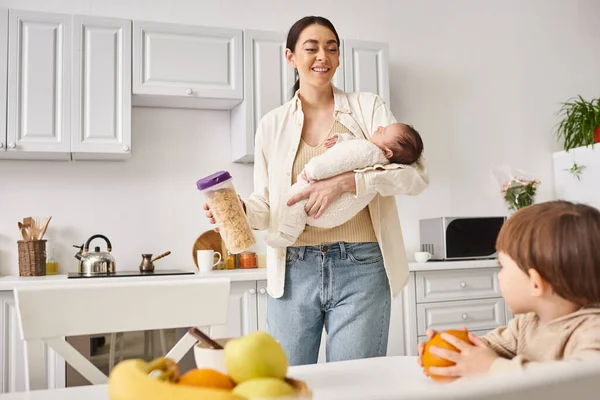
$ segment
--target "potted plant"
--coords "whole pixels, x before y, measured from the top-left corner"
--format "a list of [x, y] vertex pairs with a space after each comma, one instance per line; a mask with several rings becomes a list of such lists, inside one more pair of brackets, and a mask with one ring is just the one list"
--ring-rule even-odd
[[562, 104], [559, 114], [563, 119], [557, 124], [556, 136], [564, 140], [564, 150], [568, 152], [572, 148], [593, 145], [600, 142], [600, 97], [587, 102], [580, 95]]

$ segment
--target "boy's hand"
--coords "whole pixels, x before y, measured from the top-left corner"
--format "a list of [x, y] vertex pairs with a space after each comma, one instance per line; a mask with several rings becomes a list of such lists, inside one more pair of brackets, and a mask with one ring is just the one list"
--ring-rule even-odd
[[[423, 352], [425, 347], [426, 342], [419, 342], [418, 345], [418, 365], [423, 369], [423, 373], [427, 376], [429, 376], [429, 374], [423, 366], [422, 361]], [[437, 332], [437, 331], [430, 329], [425, 332], [429, 339], [431, 339]], [[461, 327], [460, 330], [467, 331], [467, 327]]]
[[336, 144], [338, 140], [338, 136], [337, 135], [326, 139], [326, 141], [324, 143], [324, 147], [328, 149], [332, 147]]
[[488, 372], [493, 362], [499, 357], [495, 351], [491, 349], [479, 338], [473, 334], [469, 334], [469, 338], [473, 344], [468, 343], [448, 334], [442, 334], [443, 339], [458, 349], [461, 352], [456, 352], [432, 346], [430, 349], [431, 353], [454, 363], [454, 366], [444, 367], [430, 367], [429, 373], [435, 375], [453, 377], [464, 377], [478, 375]]

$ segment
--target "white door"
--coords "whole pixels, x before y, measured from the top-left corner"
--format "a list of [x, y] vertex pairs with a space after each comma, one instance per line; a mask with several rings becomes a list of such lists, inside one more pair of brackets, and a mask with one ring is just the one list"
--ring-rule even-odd
[[129, 20], [83, 16], [74, 16], [74, 47], [73, 66], [71, 148], [74, 159], [85, 158], [109, 158], [120, 155], [130, 155], [131, 141], [131, 21]]
[[344, 54], [345, 90], [348, 92], [369, 92], [379, 94], [388, 105], [390, 101], [389, 90], [388, 44], [384, 43], [352, 40], [344, 40]]
[[259, 331], [267, 332], [267, 303], [269, 294], [267, 292], [267, 280], [262, 280], [257, 282], [257, 291], [258, 295], [257, 302], [257, 326]]
[[19, 157], [18, 152], [43, 152], [42, 157], [70, 159], [70, 114], [71, 44], [71, 17], [67, 15], [15, 10], [9, 10], [9, 17], [8, 108], [8, 153], [14, 152], [13, 157]]
[[256, 281], [237, 281], [231, 283], [231, 288], [228, 309], [227, 323], [225, 325], [213, 326], [210, 327], [210, 333], [213, 338], [227, 338], [238, 337], [257, 331], [257, 294]]
[[289, 66], [285, 58], [285, 48], [286, 34], [282, 32], [259, 31], [245, 30], [244, 35], [244, 101], [231, 111], [231, 153], [233, 162], [252, 162], [254, 154], [254, 139], [257, 127], [262, 117], [267, 113], [288, 101], [293, 94], [294, 74], [293, 68]]
[[7, 137], [6, 132], [6, 111], [7, 89], [7, 76], [8, 54], [8, 9], [0, 9], [0, 154], [2, 154], [6, 151], [7, 145], [6, 141]]
[[[192, 99], [233, 100], [226, 104], [238, 104], [243, 99], [242, 76], [243, 61], [242, 56], [242, 30], [152, 22], [134, 21], [133, 44], [133, 95], [145, 96], [187, 97]], [[145, 102], [142, 97], [135, 96], [133, 103], [143, 105], [152, 105], [153, 99], [148, 97]], [[176, 99], [169, 103], [167, 99], [164, 106], [183, 106]]]

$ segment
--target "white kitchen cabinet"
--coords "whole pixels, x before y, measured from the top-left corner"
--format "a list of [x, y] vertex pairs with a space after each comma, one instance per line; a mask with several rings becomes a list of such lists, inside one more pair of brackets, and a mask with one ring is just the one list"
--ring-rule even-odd
[[228, 310], [227, 321], [225, 325], [211, 326], [210, 331], [211, 336], [215, 338], [228, 338], [239, 337], [254, 332], [258, 329], [257, 308], [258, 310], [257, 293], [257, 281], [237, 281], [231, 283], [231, 289]]
[[213, 109], [231, 109], [243, 100], [243, 87], [242, 30], [144, 21], [133, 21], [133, 104], [141, 106]]
[[257, 291], [258, 295], [257, 300], [257, 327], [259, 331], [267, 332], [267, 301], [268, 297], [267, 288], [267, 283], [265, 279], [261, 281], [257, 281]]
[[96, 159], [125, 158], [130, 155], [131, 145], [131, 20], [81, 16], [74, 16], [73, 64], [72, 97], [71, 151], [73, 159]]
[[0, 153], [2, 157], [11, 158], [70, 159], [70, 120], [71, 38], [72, 20], [69, 15], [16, 10], [9, 10], [8, 72], [7, 151]]
[[6, 108], [7, 100], [7, 80], [8, 58], [8, 9], [0, 9], [0, 158], [7, 148], [7, 139], [6, 122], [7, 112]]
[[425, 340], [427, 329], [441, 330], [450, 329], [458, 329], [463, 326], [476, 334], [481, 335], [500, 326], [504, 326], [513, 316], [508, 310], [499, 290], [497, 277], [499, 270], [495, 262], [491, 260], [492, 266], [477, 268], [469, 268], [436, 270], [433, 262], [427, 264], [432, 266], [432, 270], [424, 270], [412, 271], [407, 286], [402, 295], [403, 307], [404, 349], [406, 355], [417, 355], [417, 342]]
[[254, 162], [254, 142], [256, 130], [261, 119], [266, 113], [285, 103], [291, 98], [294, 81], [294, 69], [288, 65], [285, 56], [286, 42], [286, 33], [280, 32], [245, 30], [244, 35], [244, 67], [243, 102], [231, 111], [231, 157], [233, 162]]
[[337, 70], [333, 77], [332, 82], [334, 86], [343, 91], [345, 90], [344, 63], [344, 40], [339, 39], [341, 40], [339, 47], [340, 51], [339, 65]]
[[364, 41], [345, 39], [343, 42], [344, 66], [344, 79], [345, 91], [350, 92], [369, 92], [379, 94], [388, 105], [390, 101], [389, 66], [388, 61], [389, 55], [388, 44], [386, 43]]

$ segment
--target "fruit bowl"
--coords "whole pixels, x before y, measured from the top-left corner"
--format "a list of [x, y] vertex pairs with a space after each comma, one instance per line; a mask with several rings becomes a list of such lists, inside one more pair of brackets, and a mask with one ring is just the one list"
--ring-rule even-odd
[[[201, 344], [194, 346], [194, 351], [197, 367], [182, 374], [174, 361], [163, 357], [149, 362], [139, 359], [123, 361], [116, 365], [109, 377], [109, 400], [116, 400], [237, 400], [312, 400], [312, 392], [305, 381], [288, 376], [288, 360], [282, 348], [276, 340], [264, 332], [255, 332], [244, 337], [232, 339], [208, 339], [212, 342], [209, 346]], [[225, 349], [214, 349], [221, 346]]]

